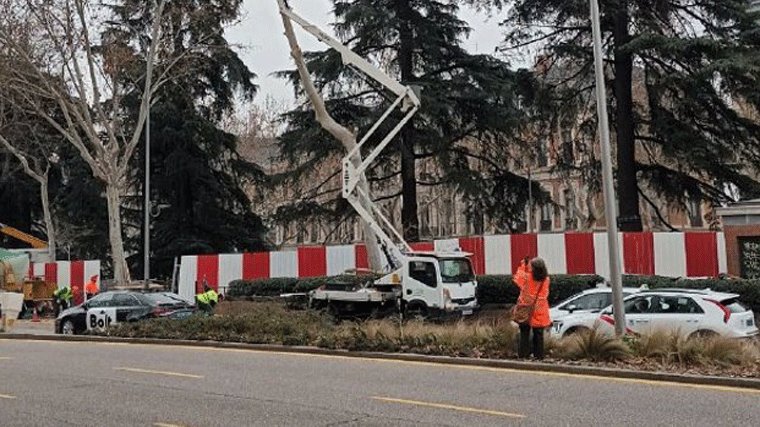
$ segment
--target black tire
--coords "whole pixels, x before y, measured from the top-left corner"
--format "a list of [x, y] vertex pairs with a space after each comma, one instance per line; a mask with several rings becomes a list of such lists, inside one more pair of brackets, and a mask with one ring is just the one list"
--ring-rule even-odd
[[715, 332], [711, 330], [705, 329], [701, 329], [696, 331], [689, 335], [688, 339], [704, 339], [718, 336], [718, 333]]
[[565, 338], [577, 333], [587, 331], [589, 331], [589, 329], [585, 327], [581, 326], [577, 326], [569, 329], [563, 334], [562, 338]]
[[61, 327], [61, 334], [68, 335], [75, 335], [76, 333], [74, 322], [71, 319], [67, 319], [62, 322]]
[[428, 318], [428, 313], [427, 306], [423, 303], [413, 303], [406, 306], [405, 311], [405, 318], [408, 320], [416, 320], [423, 321]]

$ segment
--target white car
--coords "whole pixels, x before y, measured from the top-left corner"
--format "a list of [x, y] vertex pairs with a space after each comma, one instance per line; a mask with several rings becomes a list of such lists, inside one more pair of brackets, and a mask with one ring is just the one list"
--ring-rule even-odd
[[[552, 335], [556, 338], [560, 338], [566, 335], [572, 334], [580, 328], [590, 328], [598, 317], [599, 312], [612, 304], [612, 291], [610, 287], [603, 285], [593, 288], [587, 289], [568, 298], [559, 303], [550, 309], [550, 314], [552, 321]], [[623, 288], [622, 291], [624, 298], [637, 292], [645, 288]]]
[[[739, 295], [705, 290], [677, 289], [659, 289], [639, 292], [624, 299], [626, 333], [647, 334], [657, 330], [677, 331], [687, 337], [717, 335], [733, 338], [745, 338], [755, 336], [759, 333], [753, 312], [745, 307], [738, 301]], [[604, 333], [614, 334], [615, 323], [611, 306], [606, 308], [594, 319], [591, 314], [573, 319], [566, 319], [579, 328], [598, 327], [598, 330]]]

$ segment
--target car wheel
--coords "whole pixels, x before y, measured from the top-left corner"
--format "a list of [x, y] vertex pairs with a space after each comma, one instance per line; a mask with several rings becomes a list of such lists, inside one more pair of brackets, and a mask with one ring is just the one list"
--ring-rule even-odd
[[714, 337], [718, 335], [717, 333], [711, 330], [703, 329], [695, 331], [688, 337], [691, 339], [697, 338], [702, 339]]
[[75, 333], [75, 329], [73, 321], [69, 320], [65, 320], [62, 325], [61, 328], [61, 333], [65, 335], [74, 335]]
[[589, 329], [585, 327], [573, 327], [566, 331], [561, 337], [566, 338], [572, 335], [576, 334], [580, 332], [589, 331]]

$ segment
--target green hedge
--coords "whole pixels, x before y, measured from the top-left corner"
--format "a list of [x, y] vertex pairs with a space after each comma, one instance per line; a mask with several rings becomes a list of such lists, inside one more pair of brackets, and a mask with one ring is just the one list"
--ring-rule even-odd
[[[296, 279], [292, 278], [281, 278], [250, 280], [235, 280], [229, 284], [227, 296], [234, 298], [249, 297], [267, 297], [276, 296], [284, 293], [307, 292], [325, 284], [345, 284], [346, 288], [350, 288], [373, 278], [369, 275], [356, 276], [350, 275]], [[518, 297], [517, 287], [512, 284], [511, 275], [480, 275], [478, 279], [478, 285], [477, 298], [481, 304], [494, 304], [513, 303]], [[557, 302], [592, 286], [603, 279], [596, 275], [552, 275], [551, 279], [550, 292], [550, 303]]]
[[278, 278], [251, 280], [237, 280], [230, 282], [226, 296], [236, 298], [254, 296], [264, 296], [269, 297], [274, 296], [278, 296], [283, 293], [290, 293], [307, 292], [326, 284], [341, 284], [348, 288], [352, 288], [364, 282], [379, 277], [376, 275], [339, 275], [337, 276], [306, 278]]
[[[253, 280], [237, 280], [230, 283], [227, 296], [235, 298], [258, 296], [277, 296], [283, 293], [306, 292], [326, 284], [342, 284], [348, 289], [379, 276], [367, 275], [340, 275], [326, 277], [304, 278], [280, 278]], [[623, 275], [623, 287], [639, 287], [645, 283], [650, 288], [666, 288], [711, 289], [717, 291], [740, 294], [740, 300], [757, 314], [760, 314], [760, 280], [726, 279], [676, 279], [658, 276]], [[480, 305], [513, 303], [518, 298], [518, 291], [511, 281], [511, 275], [479, 275], [477, 297]], [[594, 286], [603, 280], [599, 275], [551, 275], [549, 303], [552, 305], [583, 290]]]
[[[513, 284], [511, 275], [482, 275], [477, 277], [478, 283], [477, 297], [480, 304], [495, 304], [514, 303], [519, 295], [519, 289]], [[585, 289], [595, 286], [596, 283], [603, 281], [603, 278], [597, 275], [550, 275], [550, 288], [549, 303], [552, 305], [569, 297]]]

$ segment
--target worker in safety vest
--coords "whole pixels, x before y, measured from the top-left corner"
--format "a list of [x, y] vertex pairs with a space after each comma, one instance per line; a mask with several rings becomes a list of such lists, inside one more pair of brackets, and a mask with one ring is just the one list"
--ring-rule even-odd
[[89, 282], [85, 285], [85, 292], [88, 300], [94, 296], [99, 292], [99, 288], [97, 283], [98, 277], [98, 275], [92, 275]]
[[[523, 323], [519, 323], [520, 333], [520, 338], [518, 350], [518, 356], [523, 359], [531, 354], [538, 359], [543, 359], [544, 353], [544, 346], [543, 342], [544, 330], [552, 324], [548, 299], [550, 290], [549, 285], [550, 281], [545, 263], [543, 259], [526, 256], [513, 276], [513, 282], [521, 289], [516, 306], [524, 305], [530, 308], [528, 317]], [[532, 331], [532, 346], [528, 337]]]
[[204, 284], [204, 292], [196, 295], [196, 301], [199, 309], [205, 312], [210, 314], [213, 310], [218, 301], [218, 295], [213, 289], [208, 286], [208, 284]]
[[73, 296], [72, 290], [68, 286], [64, 286], [56, 289], [53, 293], [53, 299], [54, 313], [55, 317], [58, 317], [59, 313], [63, 310], [67, 309], [70, 305], [70, 301]]

